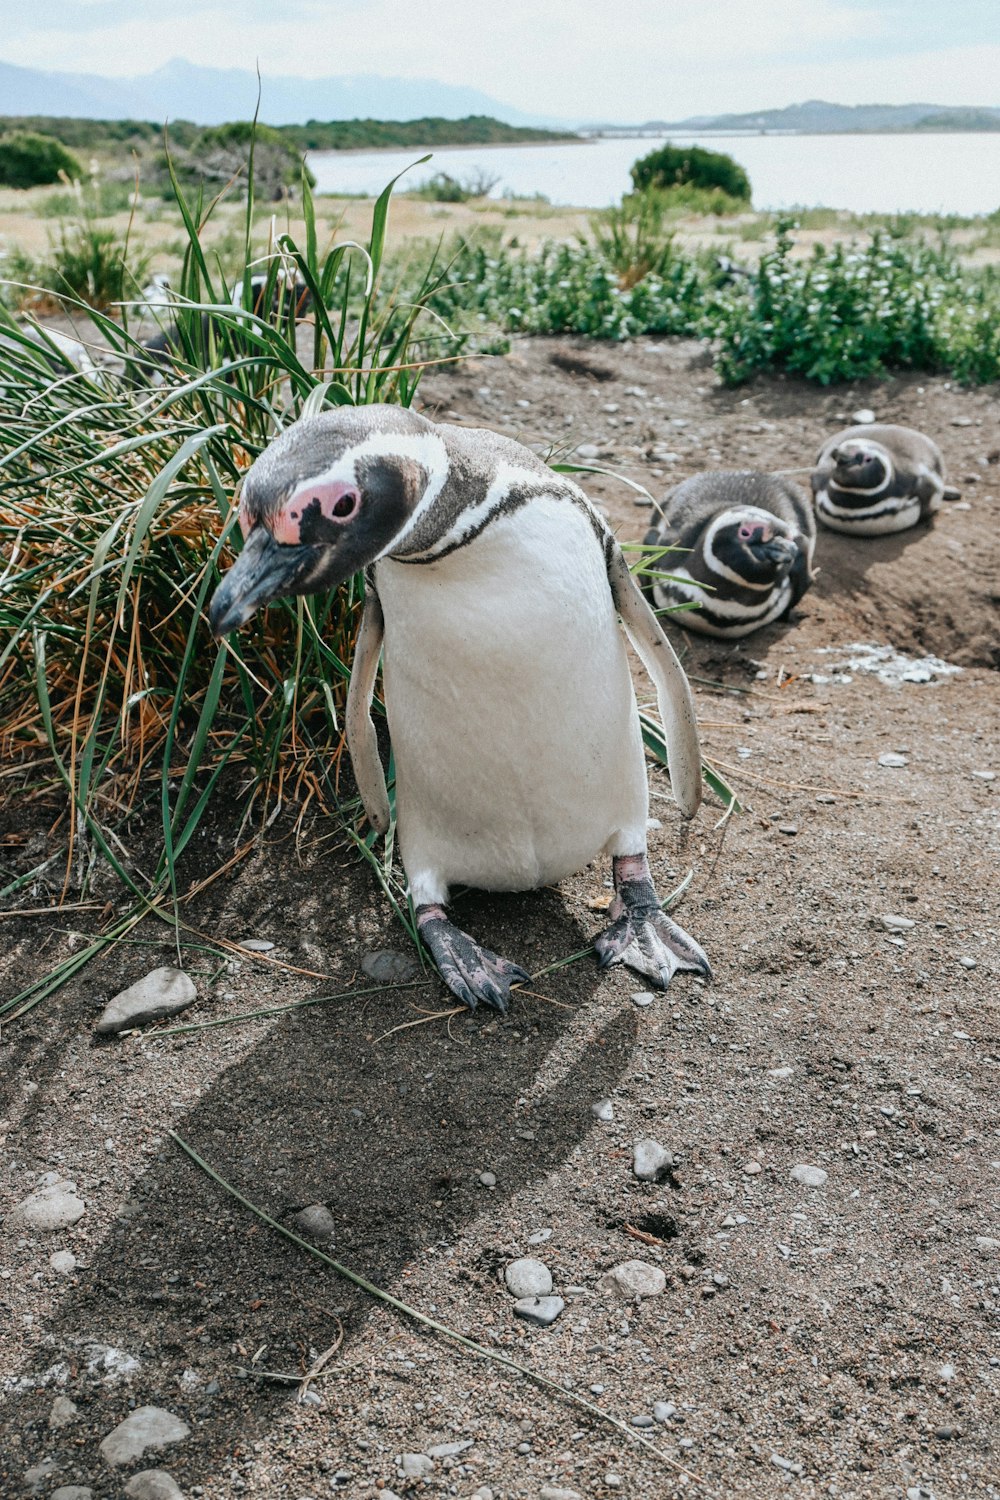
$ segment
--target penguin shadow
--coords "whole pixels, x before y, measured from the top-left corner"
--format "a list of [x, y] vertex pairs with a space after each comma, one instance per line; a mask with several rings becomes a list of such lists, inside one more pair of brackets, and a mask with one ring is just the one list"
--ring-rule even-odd
[[[441, 986], [380, 992], [350, 1007], [316, 1006], [288, 1013], [239, 1061], [217, 1075], [194, 1108], [176, 1120], [177, 1133], [236, 1189], [282, 1223], [307, 1204], [326, 1204], [335, 1226], [327, 1251], [363, 1276], [398, 1294], [402, 1270], [429, 1246], [454, 1242], [481, 1213], [496, 1216], [490, 1262], [471, 1271], [488, 1299], [496, 1246], [540, 1227], [504, 1213], [519, 1190], [558, 1167], [594, 1125], [591, 1102], [612, 1092], [628, 1066], [636, 1034], [635, 1020], [609, 993], [571, 1067], [554, 1066], [552, 1087], [532, 1091], [532, 1084], [603, 981], [596, 962], [584, 960], [541, 978], [533, 988], [546, 997], [518, 996], [507, 1019], [487, 1013], [453, 1016]], [[162, 1460], [186, 1493], [228, 1468], [224, 1456], [248, 1449], [295, 1398], [295, 1385], [277, 1386], [252, 1374], [257, 1351], [261, 1370], [305, 1373], [313, 1350], [332, 1346], [342, 1323], [347, 1351], [372, 1316], [394, 1323], [397, 1317], [260, 1221], [199, 1169], [165, 1133], [147, 1171], [135, 1180], [111, 1230], [68, 1287], [19, 1374], [46, 1369], [87, 1338], [127, 1351], [141, 1362], [129, 1384], [104, 1384], [75, 1370], [61, 1391], [80, 1406], [81, 1423], [54, 1433], [45, 1424], [54, 1389], [31, 1388], [10, 1396], [6, 1424], [21, 1435], [20, 1467], [56, 1458], [59, 1483], [91, 1484], [96, 1496], [117, 1494], [119, 1481], [99, 1458], [98, 1443], [136, 1405], [162, 1406], [188, 1421], [193, 1435]], [[478, 937], [534, 969], [575, 952], [589, 941], [555, 890], [501, 898], [473, 892], [459, 898], [455, 917]], [[367, 870], [347, 870], [328, 901], [331, 931], [373, 896]], [[160, 1048], [188, 1056], [197, 1076], [200, 1051], [216, 1031], [154, 1041], [152, 1033], [128, 1065], [154, 1069]], [[388, 917], [371, 946], [404, 947]], [[108, 1073], [120, 1066], [114, 1041], [93, 1043], [109, 1052]], [[210, 1062], [224, 1067], [225, 1051], [215, 1047]], [[494, 1174], [494, 1189], [479, 1182], [483, 1172]]]
[[906, 530], [881, 536], [852, 536], [818, 525], [814, 562], [819, 574], [798, 607], [807, 608], [810, 597], [833, 601], [846, 594], [863, 594], [870, 598], [873, 590], [866, 577], [872, 568], [896, 562], [911, 548], [928, 539], [933, 539], [934, 526], [933, 521], [920, 523]]

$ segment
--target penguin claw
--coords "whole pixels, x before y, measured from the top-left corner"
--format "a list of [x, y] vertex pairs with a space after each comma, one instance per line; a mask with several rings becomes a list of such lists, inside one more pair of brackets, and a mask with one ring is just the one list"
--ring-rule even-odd
[[710, 963], [700, 946], [688, 934], [658, 909], [644, 919], [633, 923], [634, 940], [621, 952], [620, 961], [649, 979], [658, 988], [666, 989], [677, 970], [691, 970], [709, 979], [713, 978]]
[[419, 922], [421, 935], [446, 986], [457, 999], [474, 1012], [480, 1001], [499, 1014], [507, 1014], [512, 986], [529, 982], [531, 977], [524, 969], [481, 946], [445, 918], [436, 916]]

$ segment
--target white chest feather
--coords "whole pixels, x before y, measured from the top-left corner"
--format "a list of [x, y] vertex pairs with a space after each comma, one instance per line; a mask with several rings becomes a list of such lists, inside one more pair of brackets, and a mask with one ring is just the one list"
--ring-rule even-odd
[[435, 563], [413, 565], [384, 560], [377, 566], [376, 581], [385, 617], [384, 672], [387, 711], [397, 770], [397, 801], [402, 854], [415, 899], [439, 899], [443, 887], [457, 882], [497, 889], [524, 889], [561, 878], [595, 857], [626, 824], [644, 837], [646, 778], [636, 708], [623, 639], [616, 619], [602, 549], [584, 513], [562, 499], [539, 499], [489, 526], [475, 541]]

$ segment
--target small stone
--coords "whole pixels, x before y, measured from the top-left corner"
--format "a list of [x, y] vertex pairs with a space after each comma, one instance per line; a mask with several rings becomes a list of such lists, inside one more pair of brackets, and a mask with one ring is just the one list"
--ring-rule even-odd
[[611, 1100], [607, 1098], [602, 1098], [591, 1105], [591, 1112], [595, 1118], [605, 1123], [610, 1123], [614, 1121], [614, 1108]]
[[486, 1188], [492, 1188], [496, 1186], [497, 1178], [492, 1172], [484, 1171], [479, 1176], [478, 1180], [480, 1184]]
[[637, 493], [633, 495], [633, 504], [637, 507], [648, 508], [654, 506], [654, 500], [648, 493]]
[[97, 1034], [112, 1034], [181, 1012], [196, 999], [196, 989], [190, 977], [183, 971], [174, 967], [164, 966], [153, 971], [113, 998], [105, 1008], [95, 1027]]
[[50, 1231], [67, 1228], [78, 1222], [86, 1212], [86, 1204], [76, 1196], [76, 1183], [59, 1178], [58, 1174], [47, 1174], [48, 1180], [43, 1179], [43, 1185], [10, 1212], [9, 1219], [12, 1224], [21, 1224], [33, 1229]]
[[786, 836], [796, 836], [798, 832], [798, 827], [794, 824], [783, 824], [779, 826], [779, 832]]
[[793, 1180], [803, 1186], [817, 1188], [824, 1186], [828, 1178], [828, 1173], [822, 1168], [806, 1164], [800, 1164], [792, 1167], [790, 1175]]
[[665, 1273], [656, 1266], [637, 1260], [631, 1260], [613, 1267], [600, 1279], [600, 1289], [604, 1292], [632, 1298], [646, 1298], [662, 1294], [666, 1285]]
[[23, 1474], [23, 1486], [33, 1495], [39, 1494], [51, 1479], [53, 1474], [57, 1471], [59, 1466], [54, 1459], [47, 1459], [36, 1465], [31, 1467]]
[[318, 1243], [326, 1242], [333, 1236], [335, 1229], [335, 1222], [329, 1208], [325, 1205], [316, 1203], [307, 1206], [294, 1214], [289, 1222], [303, 1237]]
[[950, 425], [962, 428], [973, 425], [972, 417], [964, 416], [960, 416], [951, 418]]
[[870, 425], [874, 423], [876, 419], [874, 411], [868, 408], [863, 408], [853, 412], [851, 420], [858, 425]]
[[617, 1473], [607, 1472], [604, 1476], [604, 1482], [607, 1487], [612, 1489], [616, 1489], [620, 1487], [622, 1483], [622, 1479]]
[[633, 1150], [633, 1172], [638, 1180], [660, 1183], [666, 1180], [673, 1165], [673, 1157], [670, 1151], [653, 1138], [645, 1138], [635, 1143]]
[[505, 1268], [504, 1277], [508, 1291], [517, 1299], [547, 1297], [552, 1291], [553, 1282], [550, 1270], [540, 1261], [527, 1256], [513, 1261]]
[[654, 1423], [654, 1419], [648, 1414], [639, 1414], [634, 1416], [630, 1419], [631, 1425], [636, 1428], [645, 1429], [653, 1427]]
[[550, 1295], [539, 1297], [524, 1297], [514, 1303], [514, 1315], [537, 1326], [547, 1327], [558, 1318], [564, 1309], [565, 1304], [562, 1298], [556, 1295]]
[[802, 1465], [793, 1461], [772, 1453], [771, 1460], [774, 1465], [787, 1472], [801, 1474], [803, 1471]]
[[826, 793], [820, 793], [816, 795], [815, 800], [818, 803], [826, 805], [835, 805], [836, 799], [833, 795]]
[[532, 403], [529, 399], [521, 398], [516, 401], [517, 406], [522, 409], [530, 409]]
[[896, 933], [914, 929], [917, 925], [914, 920], [901, 915], [889, 913], [881, 915], [880, 920], [887, 931]]
[[50, 1429], [57, 1430], [69, 1425], [75, 1421], [78, 1415], [78, 1408], [74, 1402], [65, 1396], [57, 1396], [53, 1402], [48, 1418], [48, 1425]]
[[657, 997], [653, 992], [634, 992], [631, 997], [633, 1003], [640, 1008], [647, 1008], [654, 1004]]
[[128, 1480], [124, 1488], [125, 1495], [131, 1500], [183, 1500], [183, 1494], [177, 1483], [167, 1471], [157, 1469], [138, 1472]]
[[539, 1492], [540, 1500], [582, 1500], [578, 1491], [564, 1486], [546, 1484], [542, 1486]]
[[795, 1070], [793, 1066], [788, 1065], [768, 1070], [769, 1076], [778, 1079], [785, 1079], [792, 1076]]
[[761, 1163], [755, 1160], [750, 1160], [743, 1164], [742, 1170], [745, 1175], [752, 1176], [758, 1175], [762, 1172], [762, 1167]]
[[49, 1266], [60, 1275], [69, 1275], [76, 1269], [77, 1260], [74, 1254], [68, 1251], [56, 1251], [49, 1258]]
[[974, 970], [977, 966], [977, 960], [969, 956], [960, 956], [958, 960], [960, 966], [969, 971]]
[[885, 752], [878, 757], [878, 764], [883, 767], [888, 768], [902, 768], [908, 765], [908, 760], [906, 756], [895, 752]]
[[551, 1228], [545, 1227], [529, 1234], [528, 1239], [528, 1244], [534, 1246], [545, 1242], [551, 1238], [553, 1232]]
[[473, 1446], [473, 1439], [446, 1442], [428, 1448], [428, 1455], [433, 1459], [440, 1459], [456, 1456]]
[[596, 1395], [604, 1394], [605, 1387], [603, 1383], [594, 1383], [589, 1388], [590, 1393]]
[[421, 1479], [430, 1475], [434, 1468], [434, 1463], [430, 1456], [422, 1453], [405, 1453], [400, 1456], [399, 1466], [405, 1476], [410, 1479]]
[[661, 1424], [666, 1422], [672, 1418], [676, 1411], [676, 1406], [671, 1402], [661, 1402], [654, 1402], [652, 1413], [654, 1421]]
[[599, 456], [600, 450], [597, 445], [590, 443], [586, 443], [578, 446], [575, 451], [574, 457], [588, 463]]
[[93, 1492], [88, 1486], [68, 1485], [59, 1487], [51, 1493], [50, 1500], [93, 1500]]
[[1000, 1240], [989, 1236], [983, 1236], [981, 1235], [976, 1237], [976, 1245], [978, 1250], [983, 1254], [988, 1256], [995, 1255], [1000, 1251]]
[[987, 782], [993, 782], [996, 778], [996, 773], [990, 770], [977, 770], [970, 773], [973, 778]]
[[419, 977], [421, 972], [420, 964], [414, 954], [407, 952], [387, 949], [367, 953], [361, 958], [361, 971], [376, 984], [387, 985], [406, 984]]
[[108, 1464], [123, 1465], [142, 1457], [147, 1450], [165, 1447], [184, 1440], [190, 1433], [189, 1425], [163, 1408], [144, 1406], [135, 1410], [105, 1437], [99, 1445], [99, 1451]]
[[246, 951], [252, 952], [263, 953], [269, 952], [273, 950], [275, 945], [272, 941], [254, 938], [246, 938], [238, 941], [238, 946]]

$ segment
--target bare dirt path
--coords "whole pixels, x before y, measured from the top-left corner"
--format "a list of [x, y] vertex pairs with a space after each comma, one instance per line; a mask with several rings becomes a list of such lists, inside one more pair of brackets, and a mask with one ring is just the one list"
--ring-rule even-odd
[[[805, 466], [834, 425], [862, 405], [935, 435], [970, 509], [947, 508], [931, 530], [862, 544], [822, 534], [819, 579], [794, 620], [731, 647], [675, 634], [696, 684], [706, 752], [732, 776], [746, 809], [723, 825], [712, 798], [683, 836], [661, 771], [652, 770], [654, 867], [663, 889], [693, 868], [681, 919], [712, 955], [715, 985], [681, 979], [649, 1008], [632, 1003], [640, 983], [585, 960], [540, 979], [506, 1022], [463, 1016], [392, 1030], [445, 1006], [437, 984], [169, 1038], [94, 1039], [101, 1002], [170, 952], [124, 946], [0, 1037], [0, 1208], [6, 1215], [52, 1170], [74, 1180], [87, 1211], [72, 1229], [46, 1234], [0, 1225], [0, 1380], [5, 1388], [0, 1493], [27, 1493], [25, 1473], [46, 1463], [36, 1493], [75, 1483], [112, 1500], [129, 1472], [106, 1465], [97, 1444], [134, 1406], [161, 1405], [190, 1424], [191, 1436], [131, 1467], [163, 1466], [189, 1496], [438, 1495], [512, 1497], [624, 1495], [958, 1497], [996, 1495], [1000, 1276], [997, 982], [997, 625], [999, 424], [994, 391], [963, 392], [924, 377], [827, 393], [778, 379], [723, 392], [697, 344], [645, 340], [625, 349], [579, 346], [608, 380], [554, 367], [549, 340], [426, 382], [421, 395], [429, 413], [497, 427], [530, 442], [583, 441], [656, 492], [701, 466]], [[352, 988], [365, 951], [405, 945], [372, 881], [315, 828], [301, 850], [279, 824], [235, 875], [200, 897], [194, 917], [213, 936], [270, 938], [280, 961], [331, 976], [313, 980], [248, 956], [215, 978], [209, 954], [191, 954], [200, 997], [186, 1021]], [[568, 1404], [406, 1325], [258, 1224], [185, 1159], [165, 1134], [171, 1127], [276, 1218], [318, 1201], [332, 1210], [334, 1254], [391, 1291], [630, 1422], [667, 1417], [635, 1431], [699, 1478], [685, 1481], [657, 1457]], [[608, 871], [595, 867], [554, 891], [500, 900], [470, 894], [458, 907], [469, 930], [534, 970], [582, 947], [599, 927]], [[66, 954], [92, 913], [2, 922], [4, 992]], [[528, 1252], [547, 1263], [566, 1309], [549, 1329], [515, 1321], [501, 1269]], [[856, 643], [942, 657], [962, 672], [895, 686], [856, 666]], [[608, 1293], [603, 1273], [636, 1258], [665, 1272], [665, 1290], [636, 1303]], [[338, 1334], [346, 1334], [312, 1405], [247, 1369], [303, 1373]], [[30, 825], [9, 798], [4, 869], [38, 859], [52, 814]], [[614, 480], [585, 482], [626, 538], [642, 535], [648, 516]], [[674, 1153], [674, 1170], [659, 1186], [633, 1178], [632, 1144], [650, 1135]], [[220, 811], [192, 860], [191, 878], [231, 851], [236, 824]], [[79, 1408], [66, 1427], [48, 1426], [57, 1394]], [[791, 1177], [801, 1165], [827, 1174], [821, 1187]], [[78, 1262], [67, 1276], [49, 1264], [64, 1249]], [[600, 1098], [612, 1101], [612, 1122], [591, 1113]]]

